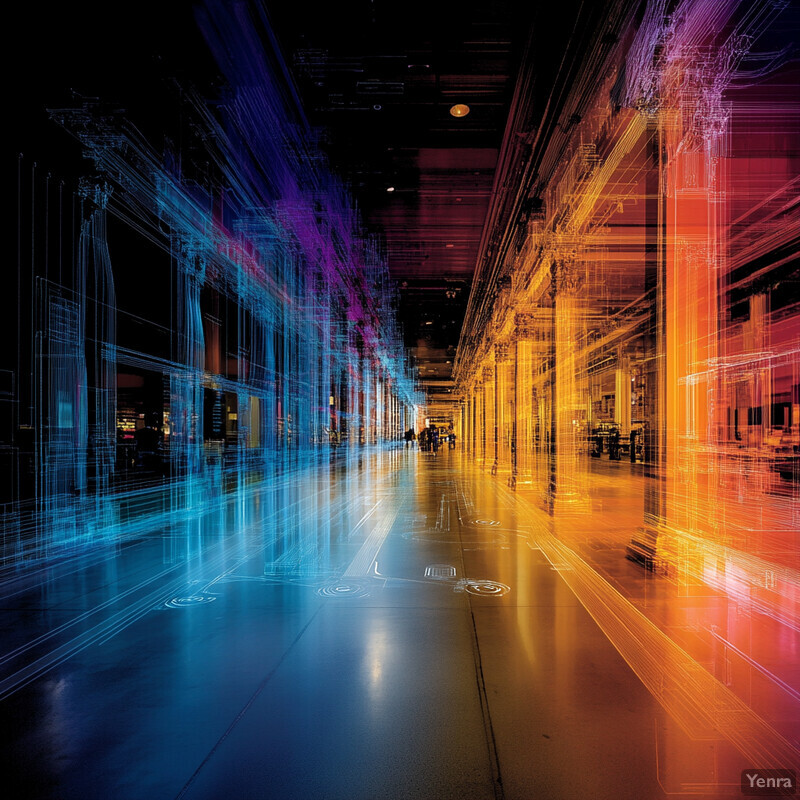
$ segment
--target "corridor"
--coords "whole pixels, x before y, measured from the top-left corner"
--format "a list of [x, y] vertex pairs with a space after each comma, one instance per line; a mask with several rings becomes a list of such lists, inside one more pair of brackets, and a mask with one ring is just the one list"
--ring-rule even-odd
[[134, 6], [88, 1], [15, 8], [9, 154], [17, 179], [6, 183], [12, 225], [0, 316], [11, 324], [0, 349], [0, 738], [8, 797], [36, 800], [643, 800], [740, 798], [760, 789], [797, 788], [800, 737], [800, 5], [779, 0], [368, 0], [313, 4], [274, 0], [141, 0]]
[[[739, 796], [738, 771], [751, 764], [718, 733], [697, 744], [689, 709], [704, 688], [660, 679], [660, 704], [619, 652], [640, 668], [661, 632], [642, 616], [648, 613], [685, 647], [702, 648], [702, 629], [726, 598], [686, 598], [664, 619], [670, 583], [621, 557], [625, 549], [576, 532], [589, 548], [583, 558], [562, 542], [586, 521], [562, 519], [558, 532], [523, 489], [516, 493], [467, 462], [457, 449], [426, 453], [400, 447], [371, 450], [266, 482], [231, 480], [220, 496], [198, 491], [194, 512], [108, 549], [97, 548], [17, 573], [3, 582], [2, 754], [26, 785], [19, 797], [90, 798], [547, 798], [658, 798], [680, 789], [683, 797]], [[764, 710], [788, 736], [797, 734], [797, 693], [785, 693]], [[615, 613], [639, 641], [635, 650], [601, 630]], [[636, 491], [636, 475], [614, 476], [620, 492]], [[674, 657], [657, 665], [677, 678], [684, 666]], [[607, 498], [609, 477], [597, 473], [595, 489]], [[613, 526], [614, 512], [593, 516], [593, 525]]]

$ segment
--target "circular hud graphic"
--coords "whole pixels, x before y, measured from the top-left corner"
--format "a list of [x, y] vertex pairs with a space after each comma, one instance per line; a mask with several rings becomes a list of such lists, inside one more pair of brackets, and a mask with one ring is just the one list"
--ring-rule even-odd
[[499, 582], [488, 580], [467, 580], [464, 585], [465, 590], [471, 594], [481, 596], [491, 596], [496, 597], [504, 595], [510, 591], [510, 587]]

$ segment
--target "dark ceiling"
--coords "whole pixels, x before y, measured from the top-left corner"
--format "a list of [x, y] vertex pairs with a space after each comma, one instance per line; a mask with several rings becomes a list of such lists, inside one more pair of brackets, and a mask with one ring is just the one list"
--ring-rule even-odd
[[[374, 0], [320, 6], [311, 13], [302, 4], [273, 0], [268, 6], [272, 24], [291, 69], [311, 123], [322, 128], [331, 165], [351, 184], [366, 223], [384, 236], [391, 276], [398, 282], [406, 343], [416, 360], [421, 384], [430, 394], [447, 394], [452, 386], [451, 372], [478, 252], [518, 64], [530, 28], [529, 5], [512, 2], [405, 2]], [[468, 115], [458, 118], [449, 113], [456, 103], [469, 105]]]
[[[532, 29], [537, 35], [534, 57], [541, 106], [546, 101], [548, 74], [560, 61], [559, 51], [572, 26], [571, 0], [554, 9], [537, 2], [427, 0], [350, 0], [346, 3], [265, 0], [275, 37], [294, 76], [308, 119], [319, 129], [332, 166], [351, 185], [366, 223], [385, 240], [390, 271], [400, 289], [406, 343], [415, 357], [423, 389], [444, 399], [452, 385], [451, 372], [476, 263], [516, 77]], [[58, 6], [41, 20], [31, 5], [14, 41], [17, 64], [25, 79], [14, 84], [11, 105], [20, 113], [13, 137], [27, 156], [52, 161], [56, 149], [79, 149], [48, 121], [45, 109], [72, 103], [69, 91], [121, 103], [143, 133], [155, 142], [168, 135], [182, 142], [187, 119], [174, 99], [175, 86], [192, 85], [211, 98], [220, 90], [216, 70], [195, 23], [193, 0], [165, 4], [146, 0], [127, 19], [100, 0], [88, 0], [77, 15]], [[455, 103], [468, 104], [471, 113], [458, 119], [448, 112]], [[564, 24], [542, 23], [559, 16]]]

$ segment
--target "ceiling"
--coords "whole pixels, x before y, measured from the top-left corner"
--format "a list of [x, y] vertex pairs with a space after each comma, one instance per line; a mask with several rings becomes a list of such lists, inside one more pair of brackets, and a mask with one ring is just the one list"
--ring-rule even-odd
[[[515, 81], [535, 15], [540, 36], [536, 74], [547, 74], [560, 28], [539, 25], [545, 12], [542, 3], [513, 0], [350, 0], [346, 3], [310, 3], [264, 0], [271, 27], [292, 74], [309, 121], [316, 126], [332, 167], [350, 184], [367, 225], [384, 239], [390, 273], [397, 283], [406, 345], [414, 356], [422, 389], [444, 401], [452, 386], [451, 372], [477, 260]], [[33, 8], [26, 10], [30, 23], [21, 27], [17, 49], [19, 66], [30, 75], [12, 98], [23, 122], [12, 132], [28, 155], [52, 154], [55, 149], [79, 149], [48, 121], [44, 108], [72, 103], [69, 88], [84, 96], [120, 100], [143, 134], [157, 142], [168, 127], [180, 140], [185, 123], [180, 104], [173, 101], [174, 85], [193, 84], [211, 97], [218, 90], [216, 69], [193, 19], [195, 0], [176, 0], [172, 5], [143, 0], [142, 11], [121, 28], [102, 0], [89, 0], [80, 15], [57, 9], [38, 25]], [[58, 77], [34, 68], [42, 50], [58, 69]], [[458, 119], [448, 113], [455, 103], [468, 104], [470, 113]], [[176, 83], [164, 82], [163, 74], [174, 74]]]
[[[399, 2], [395, 0], [362, 0], [345, 4], [325, 4], [311, 14], [302, 3], [267, 2], [271, 23], [296, 81], [309, 121], [324, 130], [323, 141], [332, 166], [350, 183], [368, 227], [380, 232], [385, 242], [390, 273], [400, 289], [400, 310], [406, 342], [415, 360], [422, 389], [443, 399], [452, 388], [451, 371], [475, 267], [518, 64], [530, 26], [528, 5], [512, 2]], [[470, 113], [459, 118], [449, 112], [456, 103], [469, 105]]]

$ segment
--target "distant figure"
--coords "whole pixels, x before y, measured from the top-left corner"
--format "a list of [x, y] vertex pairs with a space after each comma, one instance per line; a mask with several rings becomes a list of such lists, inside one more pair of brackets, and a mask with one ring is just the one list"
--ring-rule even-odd
[[456, 435], [454, 431], [451, 431], [449, 435], [449, 449], [455, 449], [456, 445]]
[[405, 447], [408, 448], [410, 444], [412, 448], [415, 437], [415, 433], [413, 427], [404, 432], [405, 443]]
[[422, 429], [420, 433], [418, 438], [419, 448], [421, 452], [426, 452], [428, 448], [429, 435], [429, 431], [427, 427]]
[[611, 434], [609, 440], [609, 460], [620, 460], [620, 433], [618, 429], [615, 429]]
[[631, 429], [630, 436], [630, 462], [635, 464], [636, 460], [636, 439], [638, 431], [634, 429]]
[[434, 454], [438, 452], [439, 445], [440, 441], [440, 433], [438, 429], [435, 425], [430, 425], [430, 439], [432, 447]]

